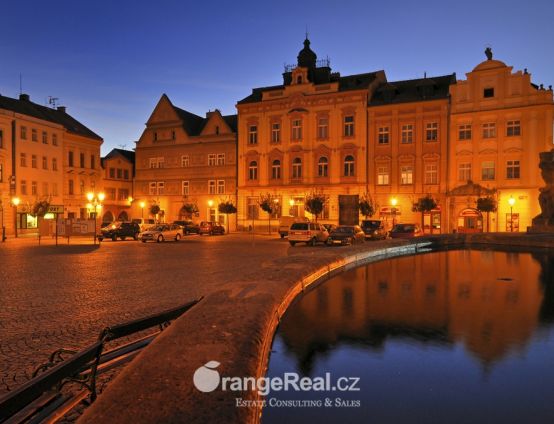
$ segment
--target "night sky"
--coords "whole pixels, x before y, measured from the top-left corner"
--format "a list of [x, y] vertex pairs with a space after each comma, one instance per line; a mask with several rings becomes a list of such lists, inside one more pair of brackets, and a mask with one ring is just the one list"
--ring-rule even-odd
[[104, 138], [103, 154], [120, 144], [132, 149], [161, 94], [166, 92], [175, 105], [202, 116], [210, 109], [219, 108], [225, 114], [235, 113], [235, 103], [249, 94], [254, 87], [280, 84], [283, 65], [295, 62], [307, 29], [318, 59], [329, 56], [333, 70], [345, 75], [385, 69], [388, 80], [410, 79], [456, 72], [459, 79], [485, 58], [483, 51], [487, 45], [492, 46], [495, 59], [503, 60], [517, 70], [528, 68], [534, 83], [554, 84], [554, 2], [550, 0], [504, 1], [392, 1], [388, 2], [354, 1], [148, 1], [21, 1], [4, 2], [0, 24], [0, 94], [16, 98], [19, 93], [19, 74], [23, 75], [23, 92], [30, 94], [32, 101], [44, 105], [50, 95], [58, 98], [71, 114]]

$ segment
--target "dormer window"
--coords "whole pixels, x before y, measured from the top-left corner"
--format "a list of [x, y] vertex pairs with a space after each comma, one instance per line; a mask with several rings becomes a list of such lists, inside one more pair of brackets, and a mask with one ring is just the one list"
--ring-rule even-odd
[[494, 88], [485, 88], [483, 93], [483, 97], [486, 98], [493, 98], [494, 96]]
[[219, 131], [219, 126], [216, 126], [215, 129], [215, 134], [218, 135], [219, 135], [220, 129]]
[[297, 78], [297, 84], [302, 84], [303, 80], [301, 75], [300, 74]]

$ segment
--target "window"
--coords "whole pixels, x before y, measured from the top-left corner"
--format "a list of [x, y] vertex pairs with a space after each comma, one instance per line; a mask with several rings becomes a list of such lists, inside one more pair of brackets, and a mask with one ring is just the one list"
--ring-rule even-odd
[[425, 184], [438, 184], [438, 165], [436, 164], [427, 164], [425, 165], [425, 169], [424, 180]]
[[174, 130], [172, 130], [172, 140], [175, 140], [176, 136], [176, 134]]
[[259, 209], [258, 198], [256, 197], [248, 197], [247, 200], [247, 219], [252, 220], [258, 219], [259, 213]]
[[52, 144], [53, 146], [57, 146], [58, 144], [57, 134], [52, 134]]
[[43, 182], [42, 189], [42, 193], [45, 197], [46, 196], [49, 194], [48, 189], [48, 184], [47, 182]]
[[413, 127], [412, 123], [407, 125], [402, 125], [401, 130], [401, 142], [404, 144], [408, 144], [413, 143]]
[[355, 164], [354, 157], [351, 155], [347, 155], [344, 160], [344, 176], [354, 176], [355, 170]]
[[126, 180], [130, 179], [129, 178], [129, 171], [130, 170], [126, 169], [122, 172], [124, 172], [124, 177], [122, 177]]
[[378, 144], [384, 145], [385, 144], [389, 144], [389, 128], [390, 127], [387, 126], [383, 127], [379, 127], [378, 130]]
[[58, 188], [57, 183], [52, 183], [52, 187], [51, 194], [54, 196], [58, 196]]
[[182, 181], [182, 195], [187, 196], [189, 195], [190, 189], [190, 182], [188, 181]]
[[217, 194], [225, 194], [225, 181], [223, 180], [218, 180], [217, 183]]
[[158, 136], [157, 132], [154, 132], [153, 135], [153, 140], [156, 141], [158, 140]]
[[388, 185], [390, 184], [389, 171], [389, 167], [387, 166], [378, 166], [377, 169], [377, 185]]
[[3, 182], [3, 165], [4, 164], [0, 163], [0, 183]]
[[401, 184], [406, 185], [413, 184], [413, 166], [401, 166]]
[[117, 179], [122, 179], [122, 169], [118, 168], [117, 171]]
[[20, 137], [22, 140], [26, 140], [27, 138], [27, 128], [25, 126], [21, 126], [20, 129]]
[[354, 115], [344, 116], [344, 136], [346, 137], [350, 137], [354, 136]]
[[326, 117], [321, 117], [319, 118], [318, 119], [318, 130], [317, 134], [319, 139], [327, 139], [328, 137], [328, 118]]
[[119, 189], [118, 190], [118, 200], [128, 200], [129, 198], [129, 191], [130, 190], [121, 188]]
[[22, 195], [26, 195], [27, 193], [27, 185], [26, 180], [21, 180], [20, 185], [20, 190]]
[[21, 167], [25, 167], [27, 166], [26, 159], [26, 153], [20, 153], [20, 165]]
[[248, 135], [249, 133], [249, 139], [248, 137], [249, 144], [257, 144], [258, 142], [258, 130], [257, 125], [250, 125]]
[[106, 196], [108, 200], [116, 200], [116, 189], [114, 188], [106, 188]]
[[494, 88], [485, 88], [483, 92], [483, 97], [486, 98], [490, 98], [494, 97]]
[[217, 163], [217, 158], [216, 154], [208, 154], [208, 166], [215, 166]]
[[215, 134], [218, 135], [220, 134], [220, 128], [221, 127], [217, 126], [215, 128]]
[[3, 148], [3, 132], [4, 131], [0, 130], [0, 148]]
[[58, 167], [57, 166], [57, 158], [52, 158], [52, 169], [53, 171], [57, 171]]
[[300, 75], [298, 76], [297, 77], [297, 84], [302, 84], [302, 76]]
[[42, 159], [42, 169], [48, 169], [48, 160], [46, 156], [43, 156]]
[[280, 179], [281, 177], [281, 164], [280, 160], [274, 160], [272, 163], [272, 179]]
[[37, 157], [36, 155], [32, 155], [31, 158], [31, 166], [32, 168], [36, 168], [38, 167], [37, 162]]
[[520, 161], [518, 160], [510, 160], [508, 161], [507, 162], [507, 174], [506, 172], [507, 179], [519, 179], [520, 177]]
[[225, 154], [223, 153], [219, 153], [221, 154], [217, 154], [217, 164], [218, 166], [222, 166], [225, 165]]
[[48, 144], [48, 139], [47, 132], [43, 131], [42, 134], [42, 143], [44, 144]]
[[208, 193], [211, 194], [216, 194], [216, 181], [214, 180], [209, 180], [208, 183]]
[[508, 121], [507, 124], [507, 135], [508, 137], [515, 136], [519, 136], [521, 135], [520, 122], [519, 120], [515, 121]]
[[466, 182], [472, 180], [471, 169], [471, 163], [460, 163], [458, 167], [458, 180], [461, 182]]
[[472, 131], [471, 124], [462, 124], [464, 125], [459, 125], [458, 129], [459, 135], [459, 140], [471, 140], [472, 136]]
[[328, 161], [327, 157], [320, 157], [318, 161], [318, 176], [321, 177], [328, 177]]
[[426, 126], [426, 138], [425, 138], [427, 142], [437, 141], [438, 139], [438, 123], [434, 122], [430, 123], [427, 123]]
[[69, 151], [68, 154], [68, 165], [69, 167], [73, 167], [74, 163], [74, 156], [72, 151]]
[[292, 179], [298, 179], [302, 178], [302, 160], [299, 158], [295, 158], [292, 163]]
[[85, 168], [85, 155], [84, 153], [80, 153], [80, 168]]
[[494, 161], [484, 161], [486, 162], [482, 162], [482, 180], [494, 180], [495, 178], [495, 165]]
[[74, 180], [70, 179], [69, 181], [68, 179], [68, 194], [70, 195], [74, 195]]
[[164, 168], [164, 164], [165, 160], [164, 157], [151, 157], [153, 158], [149, 158], [149, 168]]
[[293, 119], [292, 122], [292, 140], [294, 141], [298, 141], [302, 140], [302, 120], [300, 119]]
[[164, 193], [165, 183], [166, 182], [160, 181], [156, 182], [150, 182], [149, 185], [149, 194], [152, 195], [161, 195]]
[[157, 182], [157, 194], [159, 195], [164, 194], [165, 183], [163, 181], [161, 182]]
[[181, 158], [181, 167], [188, 167], [189, 165], [189, 155], [182, 155]]
[[482, 125], [483, 131], [483, 138], [492, 138], [496, 137], [496, 124], [494, 123], [486, 123]]
[[274, 143], [280, 143], [281, 126], [280, 123], [272, 123], [271, 132], [271, 142]]
[[90, 167], [91, 169], [95, 169], [95, 155], [91, 155], [90, 160]]
[[38, 190], [37, 183], [36, 181], [32, 181], [31, 186], [31, 195], [35, 195], [34, 196], [38, 195]]
[[256, 161], [251, 161], [249, 164], [249, 180], [257, 180], [258, 176], [258, 166]]
[[115, 170], [116, 172], [115, 168], [109, 168], [109, 176], [111, 179], [115, 179]]
[[37, 142], [38, 140], [38, 134], [36, 129], [32, 129], [32, 140], [33, 142]]
[[80, 194], [85, 194], [85, 184], [84, 180], [80, 180]]

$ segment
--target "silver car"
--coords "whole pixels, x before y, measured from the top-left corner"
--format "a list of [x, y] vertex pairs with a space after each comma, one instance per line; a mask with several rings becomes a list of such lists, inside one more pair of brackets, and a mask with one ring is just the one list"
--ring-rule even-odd
[[179, 241], [183, 236], [183, 231], [181, 225], [171, 224], [160, 224], [152, 226], [145, 231], [139, 234], [138, 239], [144, 243], [147, 241], [151, 241], [162, 242], [166, 240], [172, 240]]
[[290, 227], [288, 234], [288, 239], [291, 246], [294, 246], [296, 243], [303, 242], [314, 247], [317, 242], [325, 243], [329, 235], [324, 226], [318, 223], [302, 222], [295, 222]]

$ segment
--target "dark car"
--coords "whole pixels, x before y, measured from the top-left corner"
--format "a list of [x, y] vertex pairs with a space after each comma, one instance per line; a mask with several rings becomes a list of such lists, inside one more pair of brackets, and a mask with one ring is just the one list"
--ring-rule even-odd
[[362, 220], [362, 221], [360, 226], [365, 234], [365, 239], [375, 239], [373, 240], [386, 239], [387, 237], [387, 232], [385, 229], [383, 221], [379, 220]]
[[192, 221], [190, 220], [180, 220], [172, 222], [175, 223], [173, 224], [180, 225], [183, 229], [183, 233], [184, 235], [193, 234], [199, 234], [200, 232], [200, 226]]
[[201, 235], [206, 234], [210, 235], [219, 234], [224, 235], [225, 233], [225, 228], [221, 225], [215, 222], [202, 221], [199, 227], [199, 234]]
[[126, 222], [116, 221], [112, 223], [101, 229], [101, 232], [97, 240], [101, 241], [104, 239], [110, 239], [115, 242], [118, 238], [124, 240], [127, 238], [131, 238], [137, 241], [140, 231], [140, 227], [137, 223], [133, 222]]
[[334, 224], [321, 224], [324, 226], [328, 233], [331, 233], [337, 226]]
[[365, 234], [360, 226], [354, 225], [355, 226], [347, 225], [340, 225], [333, 230], [330, 234], [327, 240], [327, 245], [346, 245], [350, 244], [363, 243], [365, 240]]
[[411, 238], [418, 237], [423, 235], [421, 228], [418, 224], [396, 224], [390, 232], [391, 238]]

